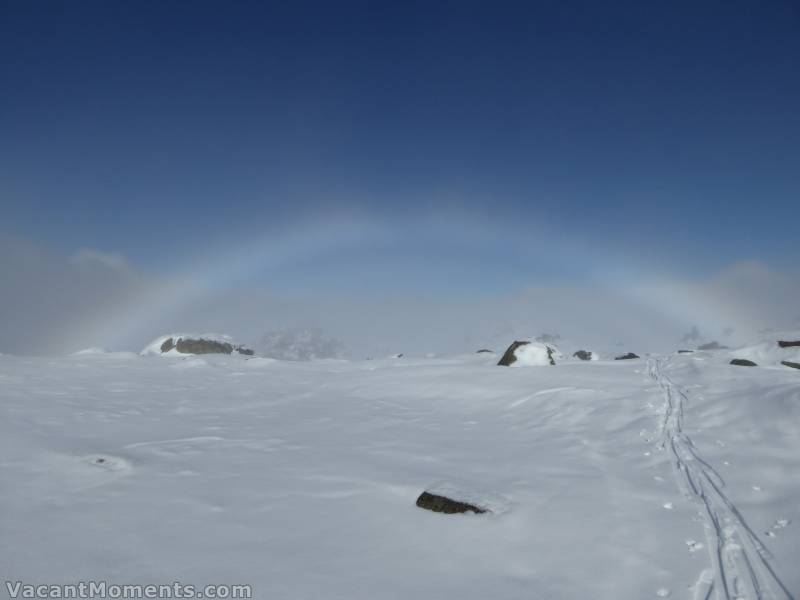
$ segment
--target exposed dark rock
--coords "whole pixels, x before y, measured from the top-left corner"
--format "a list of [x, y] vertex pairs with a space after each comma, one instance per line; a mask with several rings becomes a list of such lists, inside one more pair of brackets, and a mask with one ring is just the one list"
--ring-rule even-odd
[[745, 366], [750, 367], [757, 366], [757, 363], [754, 362], [746, 359], [732, 359], [729, 364], [739, 366]]
[[231, 354], [233, 350], [233, 346], [226, 342], [221, 342], [213, 340], [199, 339], [192, 339], [182, 338], [176, 343], [175, 347], [179, 353], [194, 354]]
[[629, 353], [619, 356], [615, 357], [615, 360], [625, 360], [636, 359], [640, 358], [639, 356], [633, 353], [629, 352]]
[[708, 343], [698, 346], [698, 350], [712, 350], [727, 349], [727, 347], [723, 345], [720, 345], [717, 341], [713, 341]]
[[788, 367], [796, 369], [800, 369], [800, 363], [798, 363], [787, 361], [781, 361], [781, 364]]
[[235, 346], [230, 343], [199, 338], [181, 338], [176, 343], [174, 339], [170, 337], [162, 343], [160, 349], [163, 354], [174, 349], [181, 353], [190, 354], [231, 354], [234, 350], [240, 354], [248, 356], [253, 356], [255, 351], [241, 346]]
[[691, 350], [689, 350], [681, 349], [677, 351], [679, 354], [692, 353], [695, 351]]
[[497, 364], [500, 366], [509, 366], [516, 361], [515, 351], [521, 346], [527, 345], [531, 342], [525, 341], [514, 341], [508, 348]]
[[488, 512], [486, 509], [464, 502], [457, 501], [444, 496], [436, 495], [425, 491], [417, 498], [416, 505], [418, 507], [436, 512], [441, 512], [446, 514], [450, 514], [471, 512], [479, 514]]
[[547, 346], [547, 352], [550, 365], [554, 366], [556, 364], [553, 356], [554, 352], [554, 351], [551, 347]]
[[477, 353], [494, 353], [494, 351], [489, 349], [481, 349], [476, 352]]
[[593, 357], [593, 352], [584, 350], [579, 350], [572, 355], [581, 360], [586, 361], [590, 361]]
[[793, 347], [800, 347], [800, 340], [798, 341], [778, 341], [778, 346], [782, 348]]

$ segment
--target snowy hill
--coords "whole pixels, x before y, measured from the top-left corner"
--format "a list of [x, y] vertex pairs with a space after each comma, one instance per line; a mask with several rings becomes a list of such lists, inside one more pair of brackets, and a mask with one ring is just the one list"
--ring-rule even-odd
[[[119, 583], [252, 584], [255, 598], [395, 599], [422, 598], [498, 599], [789, 598], [800, 594], [800, 507], [800, 371], [728, 366], [731, 350], [624, 361], [567, 361], [541, 368], [503, 369], [491, 353], [446, 358], [289, 362], [222, 354], [161, 360], [152, 357], [94, 352], [51, 360], [0, 355], [0, 489], [0, 561], [6, 579], [39, 582], [102, 580]], [[427, 488], [487, 507], [488, 513], [446, 515], [417, 508], [414, 501]]]

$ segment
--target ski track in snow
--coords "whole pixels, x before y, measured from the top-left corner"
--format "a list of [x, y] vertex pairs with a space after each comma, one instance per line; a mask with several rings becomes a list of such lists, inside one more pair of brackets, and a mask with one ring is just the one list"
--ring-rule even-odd
[[649, 375], [664, 391], [663, 417], [658, 448], [662, 450], [669, 449], [675, 474], [684, 495], [700, 505], [707, 539], [712, 568], [702, 571], [694, 588], [694, 600], [709, 600], [715, 592], [717, 600], [794, 600], [771, 564], [772, 557], [736, 507], [723, 491], [724, 482], [716, 470], [700, 457], [692, 441], [683, 431], [683, 416], [688, 397], [687, 391], [672, 381], [665, 371], [670, 359], [657, 358], [648, 360]]

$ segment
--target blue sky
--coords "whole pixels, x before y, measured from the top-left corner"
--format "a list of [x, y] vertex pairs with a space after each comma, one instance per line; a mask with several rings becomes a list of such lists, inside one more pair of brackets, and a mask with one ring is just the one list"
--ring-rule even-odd
[[643, 273], [704, 277], [740, 260], [755, 260], [796, 273], [797, 213], [800, 184], [800, 10], [795, 2], [566, 2], [273, 3], [263, 2], [3, 2], [0, 8], [0, 208], [0, 233], [35, 241], [67, 257], [82, 248], [122, 254], [136, 268], [159, 276], [188, 271], [222, 251], [304, 234], [331, 239], [330, 245], [292, 241], [298, 252], [270, 270], [252, 259], [240, 279], [301, 293], [382, 288], [410, 292], [512, 292], [534, 282], [573, 283], [612, 277], [634, 279]]

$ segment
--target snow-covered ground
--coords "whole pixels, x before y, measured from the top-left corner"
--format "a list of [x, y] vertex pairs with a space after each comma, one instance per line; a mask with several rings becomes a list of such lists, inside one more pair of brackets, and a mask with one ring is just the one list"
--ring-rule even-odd
[[[3, 579], [33, 583], [72, 583], [83, 580], [149, 584], [251, 584], [256, 598], [371, 600], [421, 598], [498, 599], [788, 598], [800, 595], [800, 373], [785, 367], [730, 367], [731, 350], [620, 361], [566, 361], [557, 365], [512, 369], [495, 366], [498, 355], [484, 354], [447, 358], [288, 362], [238, 356], [151, 357], [98, 351], [61, 358], [0, 357], [0, 569]], [[455, 492], [494, 511], [490, 514], [442, 515], [415, 507], [416, 496], [427, 488]]]

